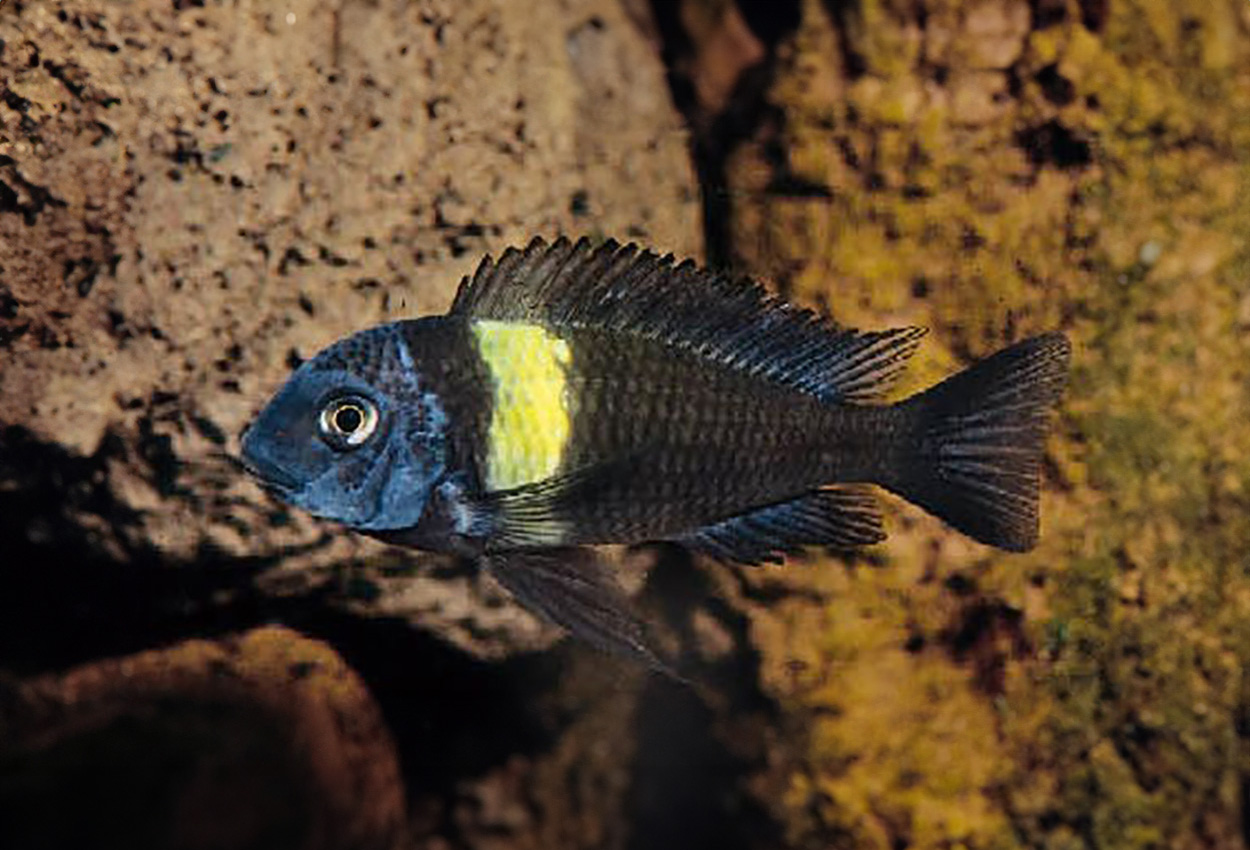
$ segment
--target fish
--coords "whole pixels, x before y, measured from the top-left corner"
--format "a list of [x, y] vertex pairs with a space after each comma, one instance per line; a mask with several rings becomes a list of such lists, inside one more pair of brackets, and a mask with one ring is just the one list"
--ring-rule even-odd
[[527, 608], [601, 649], [633, 658], [675, 676], [674, 669], [599, 552], [601, 545], [670, 541], [723, 562], [751, 565], [777, 561], [808, 548], [844, 550], [880, 542], [887, 537], [873, 487], [892, 491], [980, 543], [1018, 553], [1035, 547], [1039, 533], [1038, 505], [1045, 436], [1068, 375], [1071, 345], [1060, 331], [1024, 339], [917, 394], [890, 404], [884, 400], [926, 332], [918, 326], [864, 331], [841, 327], [825, 314], [794, 305], [759, 284], [629, 244], [558, 238], [488, 256], [462, 281], [447, 313], [386, 323], [340, 339], [299, 366], [241, 436], [241, 462], [267, 490], [293, 506], [394, 545], [472, 558]]

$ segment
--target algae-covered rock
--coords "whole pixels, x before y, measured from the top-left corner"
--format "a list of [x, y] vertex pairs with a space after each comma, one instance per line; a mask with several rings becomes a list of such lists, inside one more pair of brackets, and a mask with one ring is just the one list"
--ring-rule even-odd
[[[851, 558], [798, 557], [780, 569], [736, 570], [663, 557], [647, 592], [700, 684], [688, 690], [577, 650], [518, 657], [551, 638], [460, 565], [390, 555], [267, 501], [220, 458], [251, 411], [299, 357], [362, 323], [441, 308], [479, 252], [553, 230], [624, 236], [685, 254], [695, 251], [692, 177], [651, 45], [613, 2], [232, 5], [16, 3], [0, 5], [0, 135], [0, 532], [20, 546], [22, 570], [1, 559], [0, 654], [23, 672], [133, 649], [134, 644], [274, 613], [326, 625], [308, 576], [376, 618], [325, 627], [376, 692], [401, 752], [413, 840], [428, 847], [1220, 847], [1244, 844], [1247, 706], [1250, 441], [1246, 332], [1250, 324], [1250, 7], [1240, 0], [1181, 4], [1158, 0], [882, 0], [649, 4], [692, 129], [712, 253], [857, 327], [929, 326], [900, 396], [1030, 333], [1060, 327], [1075, 343], [1073, 379], [1048, 448], [1041, 545], [1022, 556], [974, 545], [911, 506], [889, 501], [890, 541]], [[296, 603], [253, 594], [260, 571], [275, 588], [299, 591]], [[61, 680], [4, 689], [23, 706]], [[272, 780], [304, 794], [297, 776]]]
[[750, 575], [739, 603], [750, 610], [766, 690], [778, 700], [796, 738], [786, 741], [788, 792], [773, 805], [796, 846], [897, 847], [1195, 847], [1239, 844], [1245, 783], [1246, 560], [1250, 531], [1245, 492], [1250, 476], [1247, 319], [1250, 294], [1250, 8], [1235, 0], [1207, 3], [826, 3], [804, 0], [798, 27], [777, 45], [752, 138], [725, 157], [727, 243], [744, 270], [772, 278], [796, 300], [827, 305], [837, 319], [856, 327], [926, 326], [932, 329], [899, 393], [913, 391], [1015, 339], [1051, 328], [1065, 329], [1075, 344], [1073, 381], [1049, 447], [1041, 545], [1026, 556], [1008, 556], [962, 540], [914, 509], [894, 503], [890, 540], [860, 559]]

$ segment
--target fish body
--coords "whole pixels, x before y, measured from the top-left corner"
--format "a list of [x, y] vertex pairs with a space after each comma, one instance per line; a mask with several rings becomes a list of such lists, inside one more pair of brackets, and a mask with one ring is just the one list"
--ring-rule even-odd
[[386, 324], [340, 340], [301, 366], [243, 436], [243, 462], [271, 489], [295, 505], [393, 543], [478, 558], [525, 604], [597, 644], [663, 665], [614, 582], [586, 546], [671, 539], [724, 560], [756, 564], [808, 546], [847, 547], [879, 541], [885, 536], [869, 485], [886, 486], [978, 540], [1009, 550], [1026, 550], [1036, 542], [1039, 470], [1046, 420], [1067, 376], [1068, 344], [1059, 333], [1028, 339], [901, 403], [882, 404], [881, 397], [924, 335], [915, 327], [869, 333], [847, 330], [747, 284], [626, 245], [537, 241], [484, 262], [462, 285], [449, 314]]

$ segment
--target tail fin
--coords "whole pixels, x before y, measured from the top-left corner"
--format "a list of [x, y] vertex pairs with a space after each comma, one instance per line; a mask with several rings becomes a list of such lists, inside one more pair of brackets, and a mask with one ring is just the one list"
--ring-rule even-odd
[[1035, 545], [1038, 534], [1038, 498], [1041, 458], [1049, 411], [1061, 397], [1068, 370], [1070, 344], [1061, 333], [1050, 333], [1019, 342], [903, 403], [915, 422], [910, 445], [902, 451], [901, 462], [887, 486], [974, 539], [1009, 551], [1027, 551]]

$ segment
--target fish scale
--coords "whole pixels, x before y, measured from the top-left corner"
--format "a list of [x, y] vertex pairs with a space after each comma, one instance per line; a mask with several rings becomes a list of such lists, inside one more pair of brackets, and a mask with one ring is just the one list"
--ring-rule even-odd
[[709, 365], [692, 355], [650, 340], [613, 332], [573, 328], [562, 333], [572, 352], [567, 380], [574, 416], [563, 467], [574, 470], [619, 461], [623, 469], [603, 482], [592, 497], [567, 507], [578, 541], [614, 540], [625, 534], [632, 539], [684, 530], [760, 505], [800, 495], [825, 481], [823, 472], [812, 462], [830, 442], [830, 412], [812, 397], [763, 378]]

